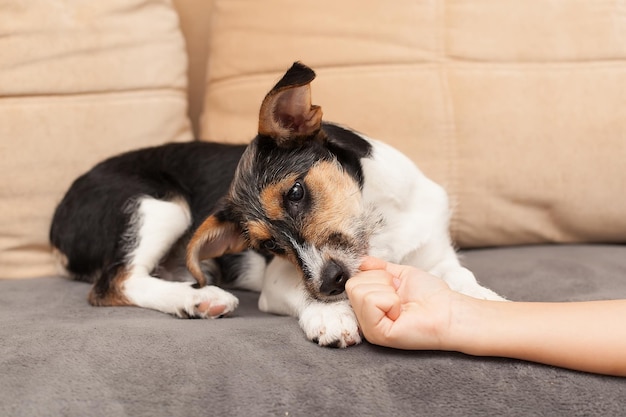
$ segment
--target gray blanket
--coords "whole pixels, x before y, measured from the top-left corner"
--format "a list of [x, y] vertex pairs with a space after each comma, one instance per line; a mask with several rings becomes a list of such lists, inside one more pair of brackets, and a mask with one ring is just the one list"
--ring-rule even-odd
[[[305, 339], [295, 319], [264, 314], [256, 309], [257, 294], [237, 291], [241, 304], [234, 317], [216, 320], [181, 320], [160, 313], [131, 307], [95, 308], [86, 304], [88, 285], [56, 277], [17, 281], [0, 280], [0, 416], [370, 416], [484, 416], [488, 415], [609, 416], [626, 415], [626, 379], [587, 374], [509, 359], [472, 357], [452, 352], [405, 352], [365, 344], [341, 350], [319, 347]], [[546, 246], [468, 251], [463, 262], [475, 272], [481, 282], [513, 300], [559, 301], [626, 297], [626, 246]]]

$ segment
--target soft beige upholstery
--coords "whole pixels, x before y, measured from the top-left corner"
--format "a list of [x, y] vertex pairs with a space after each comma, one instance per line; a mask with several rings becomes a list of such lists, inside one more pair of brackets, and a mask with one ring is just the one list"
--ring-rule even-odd
[[626, 172], [623, 161], [626, 154], [626, 17], [622, 2], [603, 0], [562, 0], [545, 2], [510, 0], [468, 1], [341, 1], [293, 2], [289, 0], [215, 0], [212, 11], [205, 107], [201, 130], [203, 138], [246, 142], [255, 134], [259, 104], [268, 89], [294, 60], [300, 60], [317, 70], [318, 78], [313, 85], [314, 103], [322, 106], [327, 120], [339, 122], [395, 145], [414, 159], [425, 172], [449, 190], [455, 210], [451, 228], [457, 243], [464, 247], [545, 242], [626, 241]]
[[174, 0], [174, 7], [168, 0], [48, 1], [0, 0], [0, 255], [0, 278], [50, 275], [55, 271], [46, 238], [52, 211], [73, 179], [101, 159], [128, 149], [192, 137], [190, 124], [201, 138], [247, 143], [256, 133], [258, 109], [266, 92], [295, 59], [314, 67], [319, 76], [313, 86], [314, 101], [323, 107], [326, 119], [339, 122], [395, 145], [413, 158], [426, 173], [449, 190], [455, 211], [451, 229], [458, 244], [465, 247], [543, 242], [626, 241], [626, 170], [622, 161], [626, 153], [626, 19], [622, 1], [608, 0], [521, 1], [517, 0], [337, 1], [296, 2], [288, 0]]
[[53, 210], [73, 180], [101, 159], [132, 148], [192, 138], [186, 113], [186, 55], [176, 13], [168, 1], [156, 0], [63, 1], [33, 0], [28, 1], [0, 0], [0, 146], [0, 278], [14, 278], [50, 275], [56, 272], [48, 245], [48, 230]]
[[174, 0], [174, 4], [178, 12], [182, 31], [185, 38], [188, 61], [188, 100], [189, 104], [188, 113], [195, 137], [199, 137], [200, 116], [203, 110], [204, 100], [206, 71], [208, 52], [209, 36], [212, 0]]

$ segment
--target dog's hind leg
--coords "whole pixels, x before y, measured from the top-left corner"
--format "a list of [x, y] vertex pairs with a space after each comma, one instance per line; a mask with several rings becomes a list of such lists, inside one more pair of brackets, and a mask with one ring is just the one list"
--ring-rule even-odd
[[93, 290], [90, 300], [94, 305], [132, 305], [152, 309], [182, 317], [216, 317], [229, 313], [237, 307], [238, 301], [233, 295], [219, 288], [211, 286], [196, 289], [190, 282], [173, 282], [160, 279], [151, 275], [164, 257], [187, 230], [192, 222], [188, 205], [182, 200], [163, 201], [148, 197], [143, 197], [136, 202], [129, 229], [126, 234], [127, 246], [132, 248], [128, 253], [124, 262], [111, 281], [112, 285], [103, 297], [94, 297]]

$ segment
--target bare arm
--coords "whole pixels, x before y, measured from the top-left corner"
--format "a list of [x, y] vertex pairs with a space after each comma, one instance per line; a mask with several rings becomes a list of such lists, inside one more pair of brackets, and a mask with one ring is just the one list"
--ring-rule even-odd
[[561, 303], [538, 303], [504, 302], [479, 300], [451, 291], [443, 281], [422, 271], [370, 258], [363, 265], [363, 272], [348, 281], [347, 291], [365, 336], [372, 343], [404, 349], [429, 349], [452, 350], [474, 355], [510, 357], [590, 372], [626, 376], [626, 300]]
[[560, 303], [542, 303], [492, 302], [473, 299], [469, 299], [458, 305], [449, 329], [448, 348], [475, 355], [511, 357], [579, 370], [598, 373], [626, 376], [626, 300]]

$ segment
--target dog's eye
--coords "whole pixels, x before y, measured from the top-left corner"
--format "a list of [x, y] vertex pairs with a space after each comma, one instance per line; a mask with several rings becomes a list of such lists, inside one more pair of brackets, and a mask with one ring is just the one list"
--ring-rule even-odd
[[272, 239], [267, 239], [269, 240], [264, 240], [261, 244], [263, 249], [270, 251], [272, 251], [276, 250], [277, 246], [276, 242]]
[[283, 195], [283, 206], [286, 210], [287, 214], [293, 218], [296, 218], [304, 212], [310, 204], [310, 195], [307, 194], [306, 189], [303, 182], [298, 181]]
[[299, 201], [303, 199], [305, 194], [305, 190], [303, 186], [300, 182], [296, 182], [288, 192], [287, 195], [288, 200], [295, 202]]

